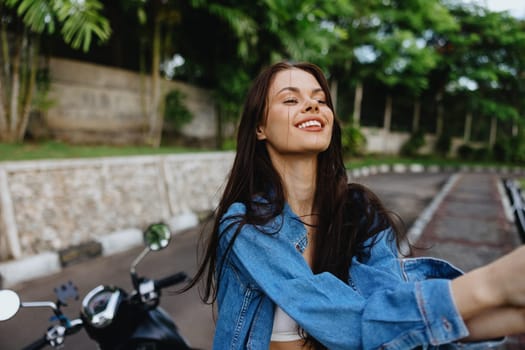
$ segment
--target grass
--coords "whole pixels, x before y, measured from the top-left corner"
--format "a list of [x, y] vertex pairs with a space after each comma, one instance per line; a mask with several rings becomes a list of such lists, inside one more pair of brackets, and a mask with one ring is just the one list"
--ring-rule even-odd
[[[211, 151], [213, 149], [207, 149], [187, 148], [176, 146], [163, 146], [156, 148], [145, 146], [121, 146], [87, 145], [72, 145], [57, 141], [37, 142], [39, 143], [26, 142], [19, 144], [4, 144], [0, 143], [0, 161], [38, 160], [47, 159], [86, 158], [100, 157], [123, 156], [151, 155], [174, 154]], [[506, 165], [512, 167], [515, 165], [509, 164], [504, 164], [493, 162], [466, 162], [461, 160], [447, 159], [441, 158], [434, 156], [429, 156], [414, 158], [405, 158], [397, 156], [379, 155], [369, 155], [357, 158], [355, 157], [346, 159], [345, 163], [347, 167], [351, 169], [366, 166], [388, 164], [411, 164], [416, 163], [424, 165], [453, 166], [471, 165], [472, 166], [501, 166]], [[525, 184], [522, 184], [522, 188], [525, 188]]]
[[173, 146], [163, 146], [156, 148], [145, 146], [110, 146], [78, 145], [71, 145], [55, 141], [50, 141], [36, 143], [26, 142], [22, 144], [4, 144], [0, 143], [0, 161], [38, 160], [45, 159], [87, 158], [100, 157], [122, 156], [145, 155], [151, 155], [170, 154], [194, 152], [201, 152], [206, 150], [193, 149]]

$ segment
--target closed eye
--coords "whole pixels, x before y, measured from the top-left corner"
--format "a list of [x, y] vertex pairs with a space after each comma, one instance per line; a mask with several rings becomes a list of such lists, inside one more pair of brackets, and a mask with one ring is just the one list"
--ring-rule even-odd
[[293, 98], [291, 98], [284, 100], [283, 103], [286, 104], [294, 104], [298, 102], [297, 99]]

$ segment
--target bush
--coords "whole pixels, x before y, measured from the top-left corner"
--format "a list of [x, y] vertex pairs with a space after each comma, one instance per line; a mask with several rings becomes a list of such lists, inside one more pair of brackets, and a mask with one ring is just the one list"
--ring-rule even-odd
[[183, 126], [191, 121], [193, 117], [190, 111], [188, 110], [183, 101], [185, 97], [183, 93], [177, 90], [172, 90], [166, 95], [165, 100], [165, 107], [164, 116], [166, 120], [172, 125], [175, 130], [180, 131]]
[[364, 155], [366, 147], [366, 138], [359, 128], [355, 127], [350, 124], [341, 126], [341, 132], [343, 152], [345, 156], [359, 156]]
[[421, 148], [425, 145], [425, 140], [423, 132], [419, 131], [415, 131], [417, 132], [412, 133], [410, 137], [402, 146], [400, 150], [401, 155], [411, 157], [416, 156]]
[[492, 155], [493, 159], [499, 162], [508, 162], [512, 160], [513, 156], [513, 148], [512, 143], [510, 139], [505, 139], [503, 140], [498, 140], [495, 144], [492, 151]]
[[446, 133], [442, 133], [437, 140], [435, 146], [435, 152], [440, 155], [444, 157], [446, 157], [449, 153], [451, 149], [452, 141], [452, 140], [451, 136]]
[[474, 148], [469, 145], [465, 143], [465, 144], [460, 145], [457, 150], [457, 154], [460, 159], [465, 160], [472, 160], [474, 157], [474, 152], [475, 152]]
[[228, 137], [230, 138], [225, 138], [222, 143], [221, 150], [236, 150], [236, 139], [232, 137]]
[[473, 159], [473, 160], [478, 161], [486, 161], [491, 160], [492, 156], [492, 153], [488, 147], [482, 147], [474, 150]]
[[499, 162], [503, 162], [510, 163], [508, 162], [523, 163], [525, 160], [525, 140], [521, 137], [506, 137], [498, 140], [495, 144], [492, 150], [492, 155], [493, 159]]

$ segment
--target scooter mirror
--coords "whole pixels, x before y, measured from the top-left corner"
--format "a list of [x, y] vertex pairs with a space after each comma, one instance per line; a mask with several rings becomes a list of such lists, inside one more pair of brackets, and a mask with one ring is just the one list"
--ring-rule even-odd
[[17, 293], [11, 290], [0, 290], [0, 321], [8, 320], [16, 314], [20, 307], [20, 299]]
[[151, 250], [156, 251], [164, 248], [168, 246], [171, 237], [171, 233], [169, 227], [165, 224], [159, 223], [157, 224], [152, 224], [145, 230], [144, 235], [144, 239], [145, 243], [149, 248]]

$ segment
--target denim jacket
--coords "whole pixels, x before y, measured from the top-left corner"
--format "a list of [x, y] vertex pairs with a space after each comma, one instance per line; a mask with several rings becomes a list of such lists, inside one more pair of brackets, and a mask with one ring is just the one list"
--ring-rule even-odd
[[238, 226], [236, 216], [245, 214], [246, 208], [244, 204], [234, 203], [223, 217], [219, 230], [221, 235], [218, 250], [218, 266], [224, 265], [219, 280], [217, 300], [218, 312], [213, 348], [217, 350], [243, 349], [256, 350], [269, 350], [275, 304], [279, 306], [307, 332], [331, 350], [346, 349], [411, 349], [419, 346], [423, 349], [488, 349], [497, 342], [462, 343], [457, 340], [469, 335], [468, 330], [457, 310], [451, 295], [450, 279], [458, 276], [462, 273], [443, 260], [426, 258], [408, 259], [399, 259], [392, 239], [388, 238], [390, 230], [381, 231], [370, 251], [366, 261], [353, 260], [350, 268], [348, 285], [330, 273], [313, 274], [302, 255], [307, 243], [306, 228], [287, 204], [282, 214], [271, 221], [265, 228], [275, 229], [276, 234], [265, 234], [252, 225], [244, 225], [236, 238], [229, 254], [221, 260]]

